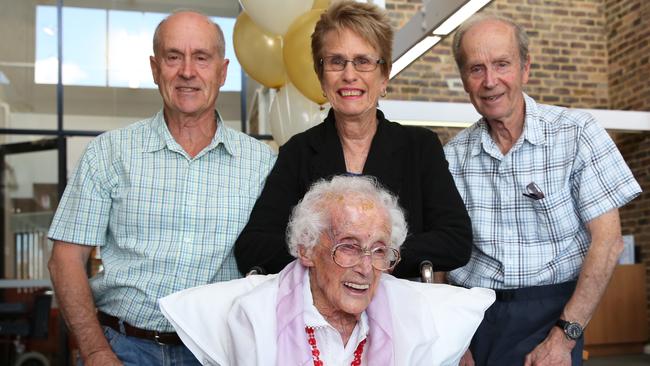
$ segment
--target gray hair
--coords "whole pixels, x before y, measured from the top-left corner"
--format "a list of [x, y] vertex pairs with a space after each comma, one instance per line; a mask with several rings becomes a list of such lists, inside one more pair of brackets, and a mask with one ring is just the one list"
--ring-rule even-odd
[[298, 257], [298, 245], [303, 246], [308, 252], [318, 243], [322, 233], [330, 228], [331, 222], [331, 212], [330, 207], [338, 202], [344, 202], [352, 198], [363, 197], [373, 201], [385, 210], [391, 225], [391, 238], [390, 246], [398, 250], [406, 238], [408, 230], [403, 210], [398, 203], [398, 199], [379, 184], [375, 178], [358, 176], [335, 176], [330, 180], [322, 179], [313, 184], [303, 198], [293, 209], [287, 228], [287, 241], [290, 252], [294, 257]]
[[173, 16], [182, 13], [193, 13], [202, 16], [209, 23], [215, 27], [216, 34], [217, 38], [217, 42], [216, 47], [218, 56], [223, 59], [225, 56], [225, 38], [223, 33], [219, 25], [214, 22], [211, 18], [202, 12], [190, 9], [179, 9], [175, 10], [162, 20], [157, 26], [154, 33], [153, 40], [153, 51], [155, 56], [159, 56], [160, 48], [162, 46], [162, 42], [160, 32], [163, 24]]
[[510, 19], [502, 16], [485, 14], [476, 14], [462, 24], [455, 33], [452, 43], [452, 50], [454, 58], [458, 68], [461, 72], [465, 62], [464, 55], [461, 48], [462, 39], [466, 32], [474, 26], [480, 23], [488, 21], [494, 21], [503, 23], [512, 27], [516, 41], [518, 45], [521, 68], [524, 68], [529, 55], [529, 38], [526, 32], [521, 26]]

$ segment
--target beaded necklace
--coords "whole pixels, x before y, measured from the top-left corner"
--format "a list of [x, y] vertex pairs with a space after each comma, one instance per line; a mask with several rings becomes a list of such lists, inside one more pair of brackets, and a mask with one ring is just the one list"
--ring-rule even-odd
[[[305, 330], [308, 336], [308, 342], [312, 349], [312, 354], [313, 358], [314, 366], [324, 366], [324, 362], [319, 359], [320, 352], [317, 346], [316, 340], [314, 334], [314, 327], [306, 326]], [[367, 338], [364, 338], [358, 345], [354, 353], [354, 358], [352, 362], [351, 361], [351, 366], [361, 366], [361, 358], [363, 351]]]

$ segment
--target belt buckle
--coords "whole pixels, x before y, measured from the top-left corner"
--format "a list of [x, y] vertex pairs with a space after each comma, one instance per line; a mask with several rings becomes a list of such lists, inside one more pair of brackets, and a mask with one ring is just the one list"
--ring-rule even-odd
[[158, 331], [154, 331], [154, 339], [157, 344], [163, 346], [167, 345], [167, 344], [161, 341], [160, 338], [160, 333]]

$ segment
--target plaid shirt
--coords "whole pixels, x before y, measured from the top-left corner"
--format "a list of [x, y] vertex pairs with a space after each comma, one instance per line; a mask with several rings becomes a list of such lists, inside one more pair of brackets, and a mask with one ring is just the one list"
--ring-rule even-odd
[[[641, 190], [615, 145], [603, 128], [587, 113], [558, 107], [538, 104], [531, 98], [524, 94], [526, 113], [523, 134], [508, 153], [504, 156], [489, 134], [487, 122], [482, 119], [458, 135], [444, 147], [450, 171], [463, 198], [472, 221], [474, 236], [472, 256], [468, 264], [450, 273], [450, 282], [467, 287], [481, 286], [496, 289], [518, 288], [566, 282], [577, 278], [590, 243], [590, 236], [585, 223], [614, 208], [622, 206], [637, 196]], [[535, 183], [543, 193], [544, 198], [538, 199], [524, 195], [530, 183]]]
[[104, 270], [90, 280], [96, 307], [139, 328], [168, 332], [174, 329], [160, 312], [157, 300], [174, 292], [191, 287], [240, 277], [232, 250], [233, 244], [246, 222], [276, 157], [269, 147], [246, 135], [228, 128], [217, 118], [217, 131], [210, 145], [192, 159], [170, 134], [161, 111], [152, 118], [101, 135], [89, 144], [68, 184], [50, 229], [49, 237], [56, 240], [101, 247]]

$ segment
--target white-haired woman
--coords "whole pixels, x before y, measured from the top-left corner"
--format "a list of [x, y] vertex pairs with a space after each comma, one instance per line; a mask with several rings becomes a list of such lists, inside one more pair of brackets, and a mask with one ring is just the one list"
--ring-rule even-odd
[[[161, 300], [161, 308], [186, 344], [204, 364], [235, 365], [457, 365], [482, 317], [484, 311], [494, 300], [493, 291], [483, 289], [470, 290], [443, 285], [434, 286], [397, 279], [383, 272], [393, 269], [400, 259], [399, 249], [407, 233], [406, 221], [397, 199], [371, 178], [340, 176], [316, 182], [294, 209], [288, 227], [288, 240], [291, 254], [296, 258], [276, 276], [256, 276], [184, 291]], [[214, 316], [220, 311], [229, 316]]]

